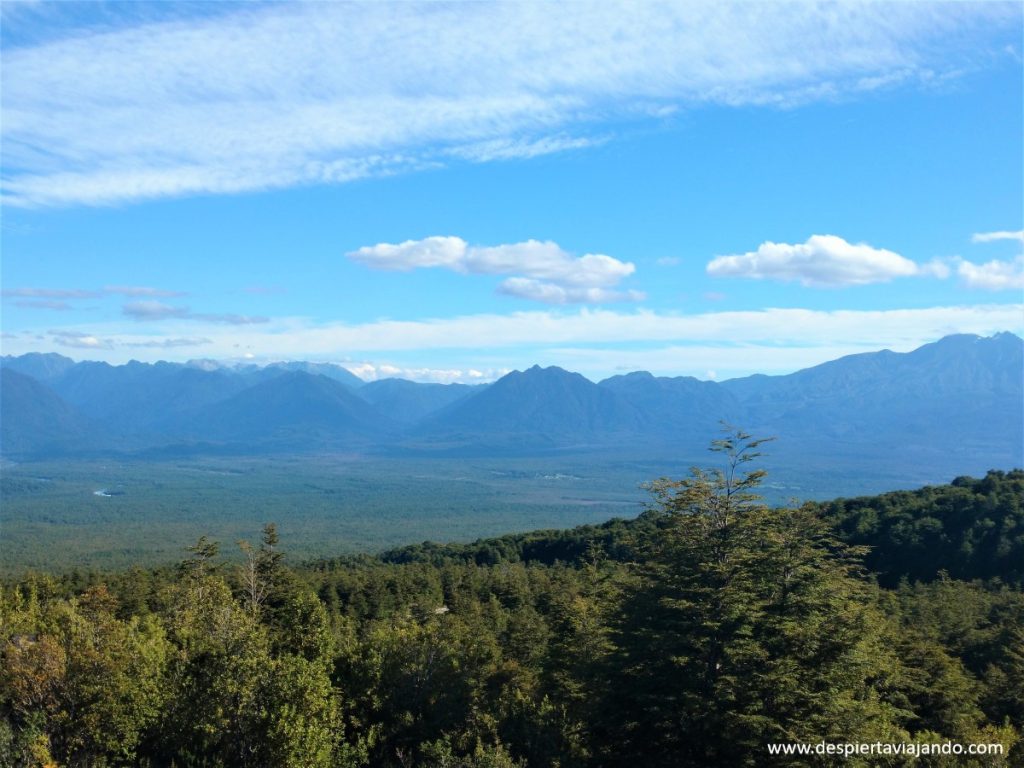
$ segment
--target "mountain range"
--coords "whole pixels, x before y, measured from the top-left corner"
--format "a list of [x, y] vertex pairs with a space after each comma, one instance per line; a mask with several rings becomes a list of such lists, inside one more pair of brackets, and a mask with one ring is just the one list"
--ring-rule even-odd
[[826, 451], [851, 458], [892, 454], [970, 458], [972, 468], [1021, 465], [1024, 441], [1024, 341], [1011, 332], [991, 336], [953, 335], [905, 354], [883, 351], [848, 356], [784, 376], [758, 375], [718, 382], [634, 372], [595, 382], [557, 367], [517, 370], [488, 385], [424, 384], [395, 378], [366, 383], [340, 365], [299, 362], [260, 366], [225, 367], [208, 362], [110, 365], [102, 362], [77, 362], [54, 353], [0, 357], [0, 450], [5, 458], [23, 459], [115, 453], [132, 454], [357, 450], [379, 452], [516, 452], [620, 450], [661, 452], [705, 446], [724, 420], [759, 435], [779, 435], [785, 452], [796, 460]]

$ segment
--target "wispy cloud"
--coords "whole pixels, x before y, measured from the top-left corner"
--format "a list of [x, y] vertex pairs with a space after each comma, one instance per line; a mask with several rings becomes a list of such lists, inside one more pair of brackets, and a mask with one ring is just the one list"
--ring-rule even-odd
[[106, 286], [100, 289], [55, 289], [49, 288], [27, 287], [3, 290], [2, 297], [42, 299], [72, 300], [101, 298], [105, 296], [116, 295], [127, 297], [177, 297], [186, 296], [187, 292], [161, 289], [145, 286]]
[[[110, 323], [54, 330], [45, 340], [28, 336], [4, 341], [5, 353], [17, 354], [70, 347], [95, 350], [95, 357], [121, 363], [131, 359], [173, 359], [176, 344], [162, 339], [203, 339], [203, 357], [226, 359], [245, 357], [264, 359], [360, 360], [364, 363], [345, 364], [358, 375], [371, 376], [358, 365], [391, 366], [402, 373], [383, 374], [428, 380], [474, 381], [469, 371], [489, 373], [540, 363], [562, 365], [594, 378], [624, 370], [645, 369], [670, 374], [705, 375], [708, 370], [716, 371], [718, 378], [756, 372], [786, 372], [854, 352], [888, 348], [903, 352], [955, 332], [988, 335], [1005, 330], [1024, 335], [1024, 304], [1012, 303], [866, 311], [849, 310], [827, 311], [794, 308], [693, 314], [585, 309], [574, 312], [538, 311], [499, 315], [490, 314], [421, 321], [384, 320], [357, 325], [319, 324], [298, 318], [273, 320], [269, 324], [226, 328], [218, 324], [199, 325], [195, 334], [172, 327], [165, 336], [137, 334], [124, 326]], [[467, 377], [446, 379], [425, 371], [462, 371]], [[183, 343], [181, 360], [191, 356]]]
[[155, 301], [137, 301], [124, 304], [122, 308], [123, 314], [135, 320], [144, 321], [155, 321], [170, 318], [187, 316], [189, 311], [187, 307], [178, 307]]
[[185, 317], [195, 320], [221, 324], [244, 326], [245, 325], [253, 325], [264, 324], [270, 322], [270, 318], [263, 316], [244, 315], [231, 313], [188, 313]]
[[121, 346], [131, 348], [174, 349], [175, 348], [200, 346], [212, 343], [211, 339], [205, 338], [191, 338], [184, 337], [180, 338], [167, 338], [148, 341], [126, 342], [122, 343]]
[[[232, 348], [251, 348], [277, 359], [293, 358], [298, 354], [320, 358], [363, 352], [458, 349], [495, 349], [527, 345], [544, 346], [571, 344], [611, 345], [635, 342], [712, 342], [735, 346], [737, 338], [754, 345], [795, 346], [829, 343], [897, 344], [919, 339], [933, 339], [954, 332], [988, 334], [1004, 330], [1024, 333], [1024, 304], [1016, 303], [951, 306], [911, 309], [825, 311], [794, 308], [678, 314], [643, 310], [624, 312], [605, 309], [583, 309], [575, 312], [535, 311], [506, 314], [480, 314], [425, 320], [381, 320], [365, 324], [313, 323], [299, 318], [274, 320], [264, 327], [218, 329], [213, 323], [200, 331], [228, 354]], [[123, 326], [109, 325], [89, 330], [125, 341], [145, 340], [126, 334]]]
[[737, 338], [750, 344], [778, 346], [850, 342], [888, 345], [914, 339], [934, 339], [953, 332], [988, 334], [1002, 330], [1024, 331], [1024, 304], [998, 304], [869, 311], [846, 310], [768, 309], [757, 311], [715, 312], [688, 315], [649, 311], [621, 312], [602, 309], [586, 309], [571, 313], [541, 311], [496, 315], [471, 315], [445, 319], [414, 321], [385, 320], [359, 325], [334, 324], [283, 328], [266, 335], [240, 338], [240, 342], [327, 354], [351, 350], [413, 350], [467, 348], [498, 348], [525, 345], [591, 344], [604, 345], [633, 342], [711, 342], [734, 345]]
[[166, 298], [187, 296], [187, 292], [161, 289], [145, 286], [107, 286], [103, 288], [103, 293], [128, 297], [162, 297]]
[[864, 243], [852, 244], [840, 237], [829, 235], [813, 235], [805, 243], [795, 244], [764, 242], [754, 251], [736, 255], [717, 256], [707, 265], [706, 272], [713, 277], [737, 277], [761, 280], [765, 279], [799, 283], [813, 287], [835, 287], [887, 282], [895, 278], [922, 275], [945, 277], [949, 275], [949, 267], [937, 261], [922, 265], [886, 249], [876, 248]]
[[50, 330], [49, 333], [54, 343], [60, 346], [79, 349], [106, 350], [114, 349], [115, 343], [109, 339], [105, 339], [89, 333], [74, 331]]
[[2, 291], [3, 297], [54, 299], [64, 300], [73, 299], [85, 299], [102, 297], [103, 293], [97, 290], [75, 289], [57, 289], [35, 288], [25, 287], [27, 288], [6, 289]]
[[419, 268], [443, 268], [462, 273], [494, 275], [515, 275], [502, 283], [499, 289], [501, 293], [552, 304], [579, 303], [600, 303], [612, 301], [633, 301], [642, 299], [644, 294], [634, 291], [623, 292], [610, 289], [635, 271], [635, 265], [603, 254], [586, 254], [577, 258], [552, 241], [529, 240], [524, 242], [494, 246], [474, 246], [457, 237], [432, 236], [421, 240], [412, 240], [397, 244], [384, 243], [363, 247], [346, 255], [372, 268], [395, 271], [407, 271]]
[[[881, 310], [818, 310], [791, 308], [688, 314], [636, 310], [584, 309], [572, 312], [549, 310], [506, 314], [481, 314], [422, 321], [382, 320], [363, 324], [317, 323], [301, 318], [275, 319], [266, 324], [226, 327], [222, 324], [170, 319], [164, 335], [133, 332], [134, 325], [108, 323], [52, 329], [45, 338], [27, 333], [4, 339], [4, 353], [56, 351], [63, 347], [95, 350], [95, 357], [111, 361], [175, 359], [175, 347], [182, 348], [178, 360], [192, 357], [181, 338], [202, 344], [204, 358], [293, 359], [362, 361], [344, 365], [363, 377], [372, 377], [358, 365], [391, 366], [401, 373], [378, 373], [427, 380], [475, 381], [470, 371], [490, 373], [539, 363], [561, 365], [598, 378], [622, 370], [646, 369], [671, 374], [704, 375], [711, 369], [720, 377], [757, 372], [786, 372], [851, 353], [888, 348], [903, 352], [952, 333], [988, 335], [1007, 330], [1024, 336], [1024, 303], [1006, 303]], [[462, 371], [466, 377], [446, 379], [426, 371]]]
[[67, 311], [73, 309], [72, 305], [65, 301], [61, 301], [50, 299], [30, 299], [28, 300], [20, 300], [14, 302], [15, 306], [22, 308], [47, 310], [56, 311]]
[[122, 311], [124, 315], [136, 321], [159, 321], [176, 318], [234, 325], [247, 325], [265, 323], [269, 322], [269, 318], [260, 316], [254, 316], [226, 313], [203, 313], [191, 311], [188, 307], [169, 305], [165, 303], [153, 300], [143, 300], [123, 304]]
[[447, 384], [452, 383], [480, 383], [492, 381], [510, 372], [508, 368], [478, 370], [474, 368], [442, 368], [408, 367], [384, 363], [363, 362], [344, 366], [353, 373], [366, 381], [374, 381], [387, 378], [402, 378], [417, 381]]
[[997, 231], [973, 234], [971, 240], [975, 243], [986, 243], [996, 241], [1005, 240], [1016, 241], [1024, 243], [1024, 230], [1018, 230], [1016, 231]]
[[54, 343], [60, 346], [79, 349], [112, 350], [119, 348], [146, 349], [170, 349], [200, 346], [213, 343], [211, 339], [198, 337], [173, 337], [137, 340], [122, 340], [112, 336], [101, 335], [78, 331], [58, 330], [49, 330], [48, 333]]
[[1016, 4], [848, 3], [836, 4], [610, 3], [591, 4], [583, 14], [574, 5], [402, 3], [221, 4], [207, 14], [123, 14], [118, 25], [76, 27], [60, 19], [82, 14], [66, 4], [45, 3], [54, 37], [24, 35], [4, 52], [4, 202], [24, 206], [103, 204], [196, 193], [226, 193], [348, 180], [433, 166], [460, 158], [483, 162], [582, 148], [606, 138], [612, 122], [646, 119], [691, 105], [790, 105], [936, 79], [980, 60], [978, 50], [1000, 48], [1017, 36], [1020, 14]]
[[500, 160], [525, 159], [569, 150], [589, 148], [606, 143], [610, 137], [574, 138], [566, 136], [547, 136], [537, 139], [524, 139], [506, 138], [494, 139], [464, 146], [457, 147], [449, 151], [449, 155], [476, 162], [486, 162]]

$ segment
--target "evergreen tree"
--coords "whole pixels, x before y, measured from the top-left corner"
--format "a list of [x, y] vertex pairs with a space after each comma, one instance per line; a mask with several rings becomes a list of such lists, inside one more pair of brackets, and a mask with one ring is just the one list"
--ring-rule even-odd
[[674, 766], [753, 765], [769, 763], [766, 746], [769, 742], [865, 739], [901, 733], [893, 723], [894, 709], [883, 703], [874, 687], [895, 660], [878, 642], [869, 585], [861, 578], [855, 551], [838, 543], [820, 520], [804, 510], [767, 508], [754, 491], [766, 473], [743, 470], [764, 442], [734, 429], [711, 448], [725, 457], [725, 469], [693, 470], [690, 477], [679, 481], [660, 480], [652, 485], [656, 508], [662, 516], [660, 535], [650, 541], [648, 561], [640, 567], [639, 585], [625, 591], [614, 637], [617, 646], [608, 673], [613, 682], [606, 709], [615, 720], [607, 729], [618, 736], [606, 744], [608, 763]]

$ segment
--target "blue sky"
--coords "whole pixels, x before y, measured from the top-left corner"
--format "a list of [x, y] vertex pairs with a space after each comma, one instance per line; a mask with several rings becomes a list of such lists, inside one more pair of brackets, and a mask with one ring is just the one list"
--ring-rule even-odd
[[53, 350], [77, 359], [339, 361], [367, 378], [395, 375], [438, 381], [488, 380], [512, 368], [557, 364], [596, 379], [629, 370], [720, 379], [755, 372], [784, 373], [845, 354], [882, 348], [908, 350], [949, 333], [1024, 332], [1021, 5], [992, 3], [623, 5], [459, 4], [2, 3], [2, 350], [6, 354]]

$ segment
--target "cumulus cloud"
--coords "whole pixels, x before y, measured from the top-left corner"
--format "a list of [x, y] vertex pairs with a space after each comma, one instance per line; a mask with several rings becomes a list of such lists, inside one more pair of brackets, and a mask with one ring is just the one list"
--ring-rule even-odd
[[384, 243], [363, 247], [346, 255], [351, 258], [373, 268], [396, 271], [407, 271], [418, 268], [443, 268], [464, 274], [515, 275], [501, 283], [499, 291], [505, 294], [553, 304], [578, 303], [595, 303], [642, 300], [644, 294], [634, 291], [616, 291], [609, 288], [635, 272], [635, 265], [603, 254], [586, 254], [577, 258], [553, 242], [532, 240], [495, 246], [474, 246], [458, 237], [435, 236], [418, 240], [411, 240], [396, 244]]
[[1019, 230], [1015, 231], [998, 231], [983, 233], [977, 233], [973, 234], [971, 240], [975, 243], [985, 243], [1003, 240], [1010, 240], [1024, 243], [1024, 230]]
[[964, 260], [959, 261], [957, 268], [957, 273], [962, 283], [969, 288], [993, 291], [1024, 289], [1024, 256], [1020, 256], [1012, 261], [993, 260], [982, 264], [977, 264]]
[[430, 167], [456, 160], [490, 162], [586, 147], [629, 121], [650, 120], [681, 107], [704, 104], [785, 106], [932, 81], [985, 59], [979, 51], [996, 50], [1019, 37], [1019, 10], [1013, 3], [866, 3], [761, 5], [744, 3], [651, 3], [601, 2], [581, 13], [574, 4], [488, 3], [331, 3], [203, 4], [201, 13], [190, 4], [110, 4], [92, 25], [76, 21], [87, 15], [65, 3], [45, 3], [48, 20], [23, 30], [16, 13], [4, 28], [19, 43], [4, 50], [3, 202], [23, 206], [98, 204], [204, 193], [224, 194], [316, 183], [333, 183]]
[[[951, 260], [962, 285], [968, 288], [990, 291], [1017, 290], [1024, 288], [1024, 253], [1019, 253], [1013, 260], [993, 260], [983, 263], [977, 263], [958, 257]], [[971, 240], [975, 243], [983, 244], [1001, 241], [1024, 243], [1024, 229], [1015, 231], [997, 231], [973, 234]]]
[[895, 278], [922, 275], [948, 277], [948, 267], [937, 261], [922, 265], [889, 250], [876, 248], [864, 243], [852, 244], [840, 237], [832, 235], [813, 235], [805, 243], [795, 244], [764, 242], [754, 251], [736, 255], [716, 256], [706, 267], [707, 274], [716, 277], [735, 277], [796, 282], [813, 287], [834, 287], [887, 282]]
[[372, 246], [364, 246], [346, 255], [351, 258], [373, 268], [396, 271], [407, 271], [418, 268], [442, 267], [463, 271], [460, 267], [465, 257], [468, 246], [465, 241], [457, 237], [432, 236], [421, 240], [410, 240], [398, 244], [382, 243]]

